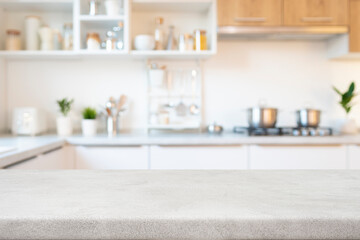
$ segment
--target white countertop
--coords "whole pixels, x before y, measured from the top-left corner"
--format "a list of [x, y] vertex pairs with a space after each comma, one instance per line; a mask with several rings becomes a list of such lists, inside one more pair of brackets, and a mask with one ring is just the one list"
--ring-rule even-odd
[[347, 170], [331, 171], [88, 171], [84, 170], [58, 171], [0, 171], [0, 239], [146, 239], [150, 240], [187, 239], [207, 240], [218, 239], [360, 239], [360, 172]]
[[225, 133], [220, 135], [200, 134], [152, 134], [150, 135], [138, 133], [127, 133], [114, 137], [110, 138], [105, 135], [99, 135], [95, 137], [85, 137], [78, 135], [62, 138], [55, 135], [50, 135], [31, 137], [22, 137], [6, 136], [0, 137], [0, 147], [9, 147], [15, 149], [4, 153], [0, 153], [0, 168], [37, 155], [65, 145], [66, 144], [88, 146], [123, 146], [146, 145], [235, 145], [324, 145], [331, 145], [360, 144], [360, 135], [350, 136], [307, 137], [266, 136], [260, 136], [252, 137], [231, 133]]

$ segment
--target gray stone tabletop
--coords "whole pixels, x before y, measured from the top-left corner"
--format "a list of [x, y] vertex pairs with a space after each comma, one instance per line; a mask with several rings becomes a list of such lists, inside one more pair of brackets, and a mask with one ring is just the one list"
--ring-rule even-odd
[[86, 171], [77, 170], [61, 171], [32, 171], [0, 170], [0, 239], [149, 239], [153, 240], [186, 239], [213, 240], [222, 239], [360, 239], [360, 171], [339, 170], [335, 171]]

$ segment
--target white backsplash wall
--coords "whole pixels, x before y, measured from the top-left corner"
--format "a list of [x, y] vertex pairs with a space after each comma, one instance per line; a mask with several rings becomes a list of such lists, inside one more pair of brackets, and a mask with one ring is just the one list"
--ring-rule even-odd
[[[294, 126], [295, 122], [294, 110], [307, 105], [324, 110], [322, 125], [331, 125], [334, 120], [344, 117], [343, 110], [337, 105], [338, 99], [331, 88], [333, 84], [344, 90], [352, 80], [356, 80], [360, 90], [360, 61], [329, 61], [326, 57], [326, 42], [246, 41], [220, 41], [218, 47], [218, 54], [204, 63], [204, 89], [205, 123], [216, 121], [229, 129], [236, 125], [246, 125], [246, 108], [257, 105], [260, 99], [266, 100], [268, 105], [280, 108], [278, 125]], [[7, 98], [8, 114], [15, 107], [33, 106], [41, 108], [47, 111], [49, 115], [49, 125], [54, 130], [57, 111], [56, 99], [66, 97], [75, 98], [75, 108], [72, 114], [79, 122], [81, 109], [86, 106], [92, 106], [97, 107], [104, 104], [109, 96], [118, 96], [123, 93], [128, 95], [131, 101], [131, 109], [125, 118], [124, 127], [130, 129], [140, 129], [146, 127], [146, 83], [145, 62], [137, 60], [104, 59], [80, 60], [19, 61], [9, 61], [8, 66]], [[355, 106], [352, 115], [360, 122], [360, 104]], [[7, 126], [10, 127], [10, 113]]]

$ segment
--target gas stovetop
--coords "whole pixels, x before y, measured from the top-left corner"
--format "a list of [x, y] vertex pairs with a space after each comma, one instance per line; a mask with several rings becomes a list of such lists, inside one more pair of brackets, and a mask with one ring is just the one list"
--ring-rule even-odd
[[326, 128], [322, 127], [314, 128], [294, 127], [290, 127], [268, 128], [262, 128], [240, 127], [234, 127], [234, 131], [235, 133], [244, 134], [251, 136], [330, 136], [334, 133], [333, 132], [331, 128]]

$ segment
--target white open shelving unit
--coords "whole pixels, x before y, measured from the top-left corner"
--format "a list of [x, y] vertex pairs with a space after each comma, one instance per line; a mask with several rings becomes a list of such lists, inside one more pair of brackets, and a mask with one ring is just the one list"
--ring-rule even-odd
[[[216, 16], [216, 0], [119, 0], [124, 2], [124, 14], [117, 16], [98, 15], [94, 16], [88, 15], [88, 0], [0, 0], [0, 45], [0, 57], [7, 59], [32, 59], [76, 58], [96, 56], [97, 57], [116, 57], [140, 59], [204, 59], [208, 58], [215, 54], [217, 49]], [[24, 34], [24, 18], [29, 15], [33, 15], [40, 16], [45, 24], [62, 31], [64, 23], [73, 22], [74, 49], [71, 51], [5, 51], [6, 29], [17, 29], [21, 31], [21, 35], [23, 46], [25, 45]], [[165, 20], [164, 26], [175, 25], [176, 29], [176, 33], [191, 33], [198, 28], [207, 30], [208, 46], [208, 50], [204, 51], [189, 51], [185, 52], [175, 51], [138, 51], [133, 49], [133, 39], [138, 34], [152, 34], [155, 27], [154, 19], [161, 15]], [[104, 40], [106, 31], [111, 30], [119, 21], [123, 22], [124, 28], [124, 50], [110, 51], [103, 50], [95, 51], [86, 51], [85, 44], [86, 33], [90, 31], [99, 33]]]

